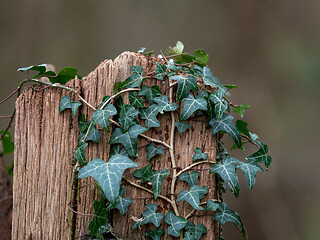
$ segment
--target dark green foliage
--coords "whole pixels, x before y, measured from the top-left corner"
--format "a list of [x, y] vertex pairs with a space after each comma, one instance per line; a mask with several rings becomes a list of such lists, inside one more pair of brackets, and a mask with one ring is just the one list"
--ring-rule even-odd
[[177, 217], [172, 211], [168, 211], [165, 218], [165, 222], [171, 226], [168, 229], [168, 234], [173, 236], [175, 237], [179, 237], [180, 235], [180, 230], [184, 228], [186, 226], [187, 222], [187, 221], [185, 218], [181, 217]]
[[[2, 141], [2, 152], [0, 152], [4, 155], [11, 153], [14, 151], [14, 142], [12, 140], [12, 136], [10, 132], [8, 130], [5, 135], [3, 137], [1, 141]], [[4, 130], [2, 130], [1, 132], [0, 130], [0, 135], [3, 135], [4, 134]]]
[[193, 222], [189, 221], [188, 221], [186, 226], [185, 227], [186, 230], [192, 235], [193, 239], [198, 240], [200, 239], [203, 234], [207, 233], [207, 228], [202, 224], [198, 224], [196, 227], [195, 224]]
[[190, 90], [198, 90], [197, 80], [196, 77], [195, 77], [191, 75], [186, 76], [180, 75], [174, 75], [169, 77], [172, 80], [177, 80], [178, 84], [177, 95], [177, 100], [180, 101], [181, 101], [189, 94]]
[[160, 225], [162, 218], [163, 220], [163, 216], [161, 213], [157, 213], [157, 205], [155, 204], [149, 204], [146, 206], [146, 210], [142, 213], [143, 217], [143, 220], [140, 222], [134, 222], [134, 224], [132, 226], [132, 230], [140, 226], [148, 223], [152, 223], [154, 225], [158, 228]]
[[184, 122], [178, 122], [180, 121], [174, 123], [176, 124], [174, 124], [177, 128], [179, 133], [183, 133], [184, 132], [188, 129], [192, 127], [188, 124], [190, 123]]
[[248, 157], [247, 158], [248, 161], [253, 161], [260, 162], [264, 163], [267, 169], [271, 163], [271, 157], [267, 154], [268, 152], [268, 146], [263, 143], [264, 142], [257, 141], [257, 142], [259, 146], [259, 150]]
[[190, 191], [188, 191], [184, 190], [179, 193], [179, 196], [177, 200], [178, 202], [183, 201], [187, 201], [194, 209], [199, 210], [203, 210], [203, 208], [199, 206], [200, 202], [201, 195], [207, 194], [208, 191], [207, 188], [203, 188], [196, 185], [192, 185], [194, 186], [191, 186]]
[[131, 74], [125, 81], [121, 83], [120, 88], [122, 89], [129, 88], [133, 88], [140, 87], [141, 84], [144, 79], [143, 74], [144, 72], [142, 67], [140, 66], [131, 66]]
[[179, 179], [186, 182], [191, 186], [197, 185], [198, 183], [198, 178], [200, 174], [199, 172], [193, 171], [189, 174], [190, 173], [186, 172], [182, 173], [179, 177]]
[[145, 96], [150, 104], [153, 104], [154, 102], [154, 98], [161, 95], [162, 94], [158, 85], [155, 85], [151, 87], [145, 85], [144, 84], [139, 92], [139, 96]]
[[151, 143], [146, 147], [147, 153], [147, 160], [149, 160], [155, 156], [159, 154], [163, 154], [164, 153], [163, 150], [162, 146], [159, 146], [155, 147], [155, 143]]
[[164, 230], [159, 228], [160, 229], [153, 230], [155, 231], [149, 230], [147, 231], [145, 235], [153, 239], [154, 240], [160, 240], [161, 236], [165, 233]]
[[159, 114], [158, 105], [156, 104], [154, 104], [150, 106], [151, 107], [141, 109], [139, 115], [139, 117], [144, 120], [145, 120], [145, 124], [147, 128], [156, 127], [160, 127], [160, 123], [157, 118], [158, 112]]
[[94, 208], [94, 215], [95, 215], [89, 225], [89, 230], [91, 230], [90, 235], [90, 236], [92, 239], [101, 226], [105, 225], [105, 224], [108, 219], [108, 212], [105, 203], [104, 199], [99, 200], [101, 201], [95, 200], [93, 204]]
[[194, 149], [195, 154], [193, 156], [192, 161], [194, 162], [201, 159], [206, 160], [207, 158], [207, 154], [202, 152], [203, 151], [199, 148], [195, 148], [197, 149]]

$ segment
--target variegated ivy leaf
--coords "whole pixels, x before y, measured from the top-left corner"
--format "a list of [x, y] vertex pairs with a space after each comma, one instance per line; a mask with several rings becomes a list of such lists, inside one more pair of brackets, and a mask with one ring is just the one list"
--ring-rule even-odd
[[193, 171], [189, 174], [190, 173], [186, 172], [182, 173], [179, 177], [180, 180], [185, 181], [191, 186], [197, 185], [198, 183], [198, 178], [200, 174], [199, 172]]
[[152, 238], [154, 240], [160, 240], [162, 235], [165, 233], [163, 229], [159, 228], [155, 230], [154, 231], [150, 230], [147, 231], [145, 235], [146, 236]]
[[198, 110], [207, 110], [207, 103], [205, 99], [201, 98], [194, 98], [193, 94], [189, 94], [187, 97], [182, 100], [184, 104], [184, 107], [180, 115], [179, 120], [181, 122], [189, 118], [192, 114]]
[[168, 97], [165, 95], [161, 95], [161, 96], [154, 98], [154, 103], [155, 101], [158, 105], [158, 109], [161, 114], [165, 113], [164, 112], [164, 111], [168, 112], [169, 111], [174, 111], [180, 106], [176, 103], [169, 103], [168, 101]]
[[211, 101], [215, 104], [214, 109], [215, 115], [217, 120], [220, 120], [223, 113], [227, 110], [228, 106], [228, 104], [223, 98], [224, 95], [222, 91], [215, 91], [217, 92], [210, 93], [209, 97]]
[[155, 73], [157, 74], [156, 77], [157, 79], [162, 80], [163, 80], [166, 74], [166, 66], [161, 64], [157, 62], [156, 61], [156, 66]]
[[191, 233], [193, 237], [195, 240], [199, 240], [203, 234], [207, 233], [207, 229], [206, 228], [203, 224], [198, 224], [196, 227], [195, 224], [193, 222], [189, 221], [188, 221], [186, 226], [185, 227], [186, 230]]
[[155, 201], [159, 195], [160, 194], [163, 181], [166, 176], [170, 175], [170, 171], [166, 169], [162, 169], [160, 173], [158, 171], [154, 170], [151, 171], [151, 174], [149, 178], [152, 184], [153, 191], [154, 193], [154, 195]]
[[61, 101], [59, 107], [59, 113], [60, 113], [66, 109], [69, 109], [69, 107], [72, 111], [73, 116], [75, 117], [77, 114], [77, 112], [78, 108], [83, 104], [79, 101], [75, 102], [74, 101], [70, 101], [70, 97], [71, 96], [67, 95], [63, 97], [62, 96]]
[[96, 200], [95, 199], [93, 204], [94, 210], [94, 216], [88, 227], [89, 230], [91, 230], [90, 235], [90, 236], [92, 239], [101, 226], [105, 225], [105, 224], [108, 219], [108, 213], [106, 205], [104, 199], [99, 200], [101, 201]]
[[161, 213], [157, 213], [157, 205], [155, 204], [149, 204], [147, 205], [146, 206], [146, 210], [142, 213], [143, 217], [143, 220], [140, 222], [134, 222], [134, 224], [132, 226], [132, 230], [140, 226], [145, 224], [150, 223], [154, 224], [157, 228], [159, 227], [163, 218], [163, 216]]
[[125, 148], [122, 148], [121, 150], [120, 145], [116, 144], [112, 144], [114, 145], [111, 145], [110, 152], [110, 157], [114, 155], [122, 155], [128, 157], [128, 154]]
[[213, 76], [213, 75], [208, 67], [204, 67], [203, 70], [203, 81], [205, 85], [214, 87], [215, 88], [220, 88], [221, 90], [225, 89], [219, 80]]
[[197, 149], [194, 149], [195, 154], [193, 156], [192, 161], [194, 162], [198, 160], [202, 159], [206, 160], [207, 158], [207, 154], [202, 152], [203, 151], [199, 148], [195, 148]]
[[237, 213], [230, 209], [226, 203], [224, 202], [223, 202], [219, 204], [218, 211], [215, 215], [214, 218], [214, 220], [218, 221], [221, 225], [223, 225], [227, 222], [231, 222], [242, 228], [243, 228], [243, 225], [238, 213]]
[[236, 169], [235, 165], [240, 161], [236, 159], [229, 156], [225, 157], [227, 158], [224, 158], [222, 163], [220, 162], [215, 163], [211, 168], [210, 173], [216, 173], [220, 175], [221, 177], [225, 182], [229, 188], [234, 194], [237, 198], [239, 195], [239, 183], [238, 178], [236, 173]]
[[233, 117], [231, 115], [224, 113], [221, 118], [220, 120], [214, 118], [210, 120], [209, 124], [212, 128], [212, 133], [213, 135], [220, 131], [224, 131], [228, 133], [232, 138], [239, 148], [241, 147], [241, 136], [239, 132], [235, 126], [232, 121]]
[[184, 228], [185, 227], [187, 223], [187, 219], [186, 219], [182, 217], [177, 217], [172, 211], [168, 211], [165, 218], [165, 222], [170, 225], [171, 225], [168, 229], [168, 234], [173, 236], [175, 237], [179, 237], [180, 235], [180, 230]]
[[109, 126], [109, 121], [110, 117], [117, 114], [117, 111], [113, 104], [106, 104], [108, 105], [103, 108], [105, 109], [99, 109], [95, 110], [92, 116], [92, 119], [95, 125], [97, 123], [100, 125], [109, 132], [110, 131]]
[[272, 160], [270, 156], [266, 153], [268, 153], [268, 146], [263, 143], [264, 142], [258, 141], [257, 142], [259, 145], [259, 150], [248, 157], [246, 159], [249, 161], [253, 161], [260, 162], [264, 163], [267, 169], [270, 165]]
[[99, 159], [94, 159], [91, 161], [84, 167], [79, 171], [78, 178], [85, 178], [90, 176], [94, 178], [98, 183], [101, 187], [106, 197], [112, 205], [115, 205], [119, 195], [120, 184], [122, 177], [123, 173], [127, 168], [138, 167], [138, 164], [130, 160], [129, 158], [122, 155], [115, 155], [110, 158], [108, 162], [104, 162], [103, 160]]
[[131, 66], [131, 74], [125, 81], [121, 83], [120, 88], [122, 89], [127, 88], [131, 88], [140, 87], [141, 84], [144, 78], [143, 75], [144, 72], [142, 67], [140, 66]]
[[152, 104], [154, 103], [153, 99], [158, 96], [162, 94], [158, 85], [154, 85], [151, 87], [145, 85], [144, 84], [139, 92], [139, 96], [145, 96], [150, 104]]
[[143, 183], [149, 181], [151, 174], [152, 174], [151, 169], [152, 164], [149, 164], [147, 165], [143, 168], [135, 170], [133, 174], [136, 178], [141, 178], [141, 182]]
[[178, 84], [177, 95], [177, 100], [180, 101], [186, 97], [189, 93], [191, 89], [194, 90], [198, 90], [197, 79], [197, 78], [191, 75], [186, 76], [180, 75], [174, 75], [169, 77], [172, 80], [177, 80]]
[[129, 100], [132, 106], [136, 108], [140, 107], [138, 108], [140, 108], [144, 107], [143, 100], [143, 98], [142, 97], [138, 97], [137, 94], [137, 92], [131, 92], [129, 95]]
[[241, 169], [243, 172], [247, 182], [250, 189], [252, 189], [255, 183], [255, 178], [257, 171], [263, 171], [263, 169], [255, 162], [257, 161], [252, 160], [247, 162], [240, 162], [236, 165], [236, 169]]
[[194, 186], [191, 186], [190, 191], [188, 191], [184, 190], [179, 193], [179, 196], [177, 200], [179, 202], [183, 201], [187, 201], [194, 209], [199, 210], [203, 210], [203, 208], [199, 206], [200, 202], [200, 194], [202, 194], [203, 195], [208, 193], [207, 187], [205, 188], [200, 187], [196, 185], [192, 185]]
[[177, 127], [179, 133], [182, 133], [188, 129], [192, 127], [188, 124], [190, 123], [184, 122], [180, 122], [178, 121], [173, 124]]
[[123, 107], [121, 109], [119, 119], [119, 123], [121, 124], [121, 128], [125, 131], [129, 129], [130, 127], [135, 125], [138, 124], [138, 120], [136, 118], [137, 114], [138, 116], [139, 111], [137, 110], [132, 106], [128, 104], [129, 105], [123, 105]]
[[214, 203], [214, 201], [210, 200], [208, 200], [207, 203], [205, 210], [205, 212], [209, 211], [213, 211], [214, 212], [218, 209], [219, 205], [218, 203]]
[[147, 131], [147, 129], [137, 124], [129, 128], [128, 131], [124, 132], [119, 128], [116, 128], [112, 135], [111, 135], [109, 143], [112, 144], [120, 143], [121, 144], [125, 147], [127, 151], [130, 156], [135, 156], [137, 153], [137, 139], [138, 135], [146, 131]]
[[148, 161], [155, 156], [159, 154], [164, 154], [163, 149], [161, 145], [156, 147], [155, 148], [155, 143], [151, 142], [153, 143], [151, 143], [146, 147], [147, 153], [147, 159]]
[[[91, 126], [91, 127], [87, 136], [86, 141], [91, 141], [95, 143], [98, 143], [101, 135], [99, 130], [96, 129], [95, 126]], [[79, 137], [79, 141], [82, 141], [83, 140], [85, 136], [87, 131], [90, 124], [88, 123], [86, 124], [87, 126], [84, 132], [80, 132]]]
[[160, 127], [160, 123], [157, 119], [157, 115], [159, 112], [157, 103], [150, 106], [151, 107], [140, 109], [139, 117], [145, 120], [145, 124], [147, 128], [156, 127]]

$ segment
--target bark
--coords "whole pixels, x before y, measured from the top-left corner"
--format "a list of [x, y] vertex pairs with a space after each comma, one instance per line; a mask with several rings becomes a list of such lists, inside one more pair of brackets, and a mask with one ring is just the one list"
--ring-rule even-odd
[[[60, 98], [68, 94], [76, 101], [77, 98], [64, 90], [56, 89], [49, 89], [45, 92], [39, 92], [32, 88], [27, 88], [16, 102], [17, 114], [16, 119], [15, 142], [14, 191], [13, 226], [12, 239], [66, 239], [71, 238], [88, 239], [88, 225], [93, 216], [76, 214], [68, 215], [68, 203], [78, 213], [93, 214], [93, 201], [98, 198], [94, 186], [94, 180], [90, 178], [72, 182], [71, 176], [74, 166], [73, 156], [79, 132], [78, 127], [78, 118], [83, 112], [89, 120], [94, 111], [83, 104], [77, 117], [73, 118], [69, 109], [59, 115]], [[70, 81], [67, 85], [77, 90], [91, 105], [97, 107], [101, 102], [103, 97], [107, 95], [112, 96], [114, 81], [124, 81], [130, 74], [130, 65], [141, 65], [144, 69], [145, 73], [154, 71], [157, 58], [147, 57], [140, 54], [125, 52], [113, 61], [107, 60], [101, 63], [97, 68], [81, 81], [77, 79]], [[216, 151], [216, 136], [212, 136], [205, 123], [201, 117], [196, 117], [190, 122], [191, 128], [186, 133], [180, 134], [175, 130], [174, 144], [175, 154], [178, 171], [192, 163], [193, 150], [197, 147], [208, 153], [208, 158], [214, 162]], [[130, 197], [135, 202], [130, 206], [126, 216], [122, 216], [116, 210], [112, 216], [112, 222], [116, 232], [124, 239], [144, 239], [143, 233], [147, 229], [154, 229], [153, 225], [144, 226], [139, 230], [131, 231], [132, 217], [139, 217], [144, 210], [144, 204], [154, 203], [152, 194], [131, 186], [126, 182], [122, 182], [126, 189], [126, 197]], [[86, 156], [89, 161], [96, 157], [107, 161], [109, 157], [109, 143], [110, 134], [103, 130], [99, 144], [90, 143], [86, 151]], [[170, 114], [164, 114], [158, 117], [162, 127], [150, 130], [145, 134], [170, 144], [171, 118]], [[209, 192], [203, 201], [216, 198], [216, 191], [214, 175], [209, 175], [209, 164], [203, 164], [196, 167], [201, 173], [198, 186], [208, 186]], [[216, 239], [217, 225], [213, 220], [212, 215], [195, 212], [194, 216], [190, 218], [196, 224], [203, 223], [208, 229], [205, 239]], [[169, 151], [164, 147], [164, 154], [153, 158], [150, 162], [153, 168], [159, 171], [164, 168], [172, 171]], [[148, 164], [147, 160], [147, 151], [141, 147], [138, 152], [138, 156], [135, 160], [141, 168]], [[164, 215], [171, 208], [168, 203], [158, 198], [156, 202], [158, 206], [158, 211]], [[168, 176], [164, 181], [161, 194], [170, 198], [170, 186], [172, 178]], [[179, 203], [180, 216], [185, 216], [193, 209], [187, 202]], [[169, 87], [167, 82], [152, 80], [149, 85], [159, 84], [162, 92]], [[183, 189], [188, 189], [188, 185], [177, 179], [176, 194]], [[123, 174], [130, 180], [140, 184], [132, 175], [134, 169], [130, 169]], [[145, 146], [149, 142], [140, 136], [138, 142], [138, 147]], [[70, 188], [71, 184], [73, 190], [70, 198]], [[162, 239], [173, 239], [167, 235]], [[161, 227], [166, 229], [168, 227], [165, 223]], [[175, 112], [176, 122], [179, 116]], [[144, 187], [151, 188], [147, 183]]]

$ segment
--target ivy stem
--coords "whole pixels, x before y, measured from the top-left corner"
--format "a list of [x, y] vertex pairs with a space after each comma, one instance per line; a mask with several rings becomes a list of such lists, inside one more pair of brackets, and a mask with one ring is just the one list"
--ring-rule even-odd
[[192, 64], [197, 63], [196, 59], [195, 61], [193, 61], [189, 63], [179, 64], [175, 64], [178, 66], [187, 66]]
[[254, 142], [247, 136], [243, 134], [239, 134], [242, 135], [240, 136], [244, 138], [249, 142], [253, 144], [259, 148], [260, 148], [258, 144], [259, 143]]
[[139, 91], [142, 89], [138, 88], [128, 88], [126, 89], [125, 89], [112, 96], [102, 105], [100, 109], [102, 109], [113, 99], [119, 95], [126, 92], [133, 91]]
[[[124, 177], [122, 178], [130, 184], [138, 188], [148, 192], [152, 194], [154, 194], [154, 192], [153, 191], [142, 186], [133, 182], [128, 179]], [[165, 200], [172, 205], [173, 205], [173, 202], [168, 198], [162, 195], [158, 195], [158, 197], [164, 200]]]
[[207, 160], [203, 161], [200, 161], [190, 165], [187, 167], [183, 169], [176, 174], [176, 177], [180, 176], [182, 173], [189, 170], [195, 166], [200, 165], [198, 164], [208, 163], [215, 164], [215, 162]]

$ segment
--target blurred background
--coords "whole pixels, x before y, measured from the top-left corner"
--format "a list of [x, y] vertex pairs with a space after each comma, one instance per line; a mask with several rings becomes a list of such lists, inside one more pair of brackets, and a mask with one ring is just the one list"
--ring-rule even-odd
[[[161, 1], [139, 0], [124, 1], [98, 0], [93, 1], [85, 0], [28, 0], [0, 0], [0, 95], [2, 99], [11, 93], [26, 75], [16, 72], [17, 68], [42, 63], [52, 63], [59, 69], [65, 66], [73, 66], [79, 70], [80, 75], [85, 76], [105, 59], [113, 59], [125, 50], [137, 51], [142, 46], [158, 54], [160, 50], [164, 51], [179, 40], [185, 44], [185, 52], [192, 52], [202, 47], [210, 56], [209, 65], [215, 76], [225, 84], [235, 84], [241, 87], [231, 91], [233, 104], [248, 103], [251, 107], [244, 116], [244, 120], [248, 122], [251, 131], [257, 133], [269, 147], [273, 161], [268, 172], [258, 173], [257, 182], [253, 190], [249, 190], [243, 177], [240, 177], [240, 195], [238, 199], [228, 193], [225, 198], [231, 208], [239, 213], [249, 234], [249, 239], [271, 240], [286, 239], [296, 240], [300, 239], [317, 240], [320, 235], [320, 192], [319, 125], [320, 113], [319, 109], [320, 69], [320, 0], [247, 1], [179, 0]], [[240, 233], [230, 224], [225, 224], [224, 235], [226, 239], [241, 239]], [[14, 106], [14, 98], [0, 106], [1, 115], [10, 115]], [[234, 151], [235, 156], [241, 157], [250, 155], [255, 149], [247, 146], [245, 154]], [[1, 119], [0, 125], [2, 130], [9, 121]], [[8, 155], [5, 163], [9, 165], [14, 156]]]

